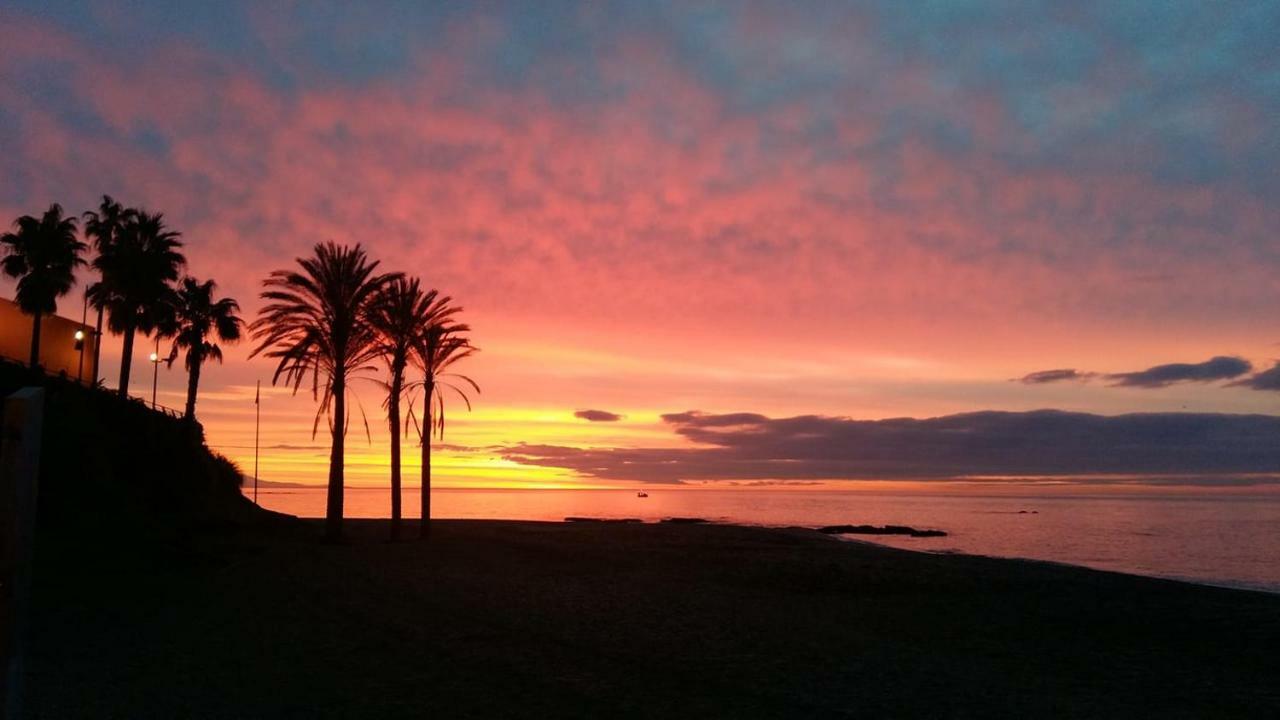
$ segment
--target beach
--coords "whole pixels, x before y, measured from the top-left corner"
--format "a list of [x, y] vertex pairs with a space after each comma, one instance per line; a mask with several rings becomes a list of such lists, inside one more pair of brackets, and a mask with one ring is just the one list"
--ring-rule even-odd
[[809, 530], [706, 525], [436, 521], [431, 541], [389, 543], [385, 521], [348, 521], [346, 544], [320, 545], [318, 522], [292, 521], [192, 537], [181, 544], [124, 555], [46, 546], [38, 564], [27, 668], [27, 718], [451, 717], [1134, 717], [1268, 717], [1280, 713], [1280, 675], [1274, 660], [1280, 641], [1280, 597], [1043, 563], [915, 552], [830, 538]]

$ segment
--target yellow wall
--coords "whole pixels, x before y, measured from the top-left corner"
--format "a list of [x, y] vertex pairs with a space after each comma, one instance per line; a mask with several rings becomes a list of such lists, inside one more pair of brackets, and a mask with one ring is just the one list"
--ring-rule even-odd
[[[93, 366], [95, 336], [92, 327], [63, 317], [47, 315], [42, 320], [40, 360], [46, 372], [52, 375], [64, 374], [73, 379], [82, 378], [84, 382], [91, 383], [96, 376], [96, 370]], [[31, 316], [24, 314], [14, 302], [0, 298], [0, 356], [24, 364], [29, 360], [32, 324]], [[81, 351], [76, 348], [75, 334], [77, 330], [83, 331], [84, 337]], [[83, 355], [83, 372], [80, 366]]]

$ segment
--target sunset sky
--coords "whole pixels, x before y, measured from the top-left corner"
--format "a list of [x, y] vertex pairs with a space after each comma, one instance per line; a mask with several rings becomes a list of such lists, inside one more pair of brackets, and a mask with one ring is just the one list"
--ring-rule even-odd
[[[324, 240], [364, 244], [386, 267], [418, 275], [462, 304], [481, 353], [463, 369], [484, 388], [472, 413], [452, 404], [437, 477], [446, 485], [595, 486], [650, 482], [799, 481], [949, 475], [917, 465], [851, 469], [829, 453], [795, 458], [758, 455], [780, 433], [844, 443], [885, 429], [856, 421], [1049, 408], [1084, 413], [1276, 413], [1280, 390], [1280, 261], [1280, 5], [1275, 3], [1043, 2], [722, 3], [112, 3], [9, 0], [0, 9], [0, 217], [5, 223], [58, 202], [75, 214], [94, 207], [102, 194], [159, 212], [183, 234], [192, 276], [213, 279], [253, 317], [262, 278]], [[198, 409], [212, 446], [252, 467], [254, 381], [263, 380], [263, 478], [322, 484], [328, 440], [311, 437], [312, 398], [269, 386], [272, 364], [248, 358], [248, 341], [205, 372]], [[374, 435], [352, 434], [348, 476], [354, 486], [386, 483], [380, 392], [371, 382], [356, 385]], [[743, 443], [770, 465], [706, 470], [676, 478], [626, 469]], [[181, 407], [186, 379], [179, 365], [160, 372], [160, 403]], [[133, 390], [150, 395], [150, 341], [138, 342]], [[119, 338], [104, 349], [102, 375], [116, 385]], [[1250, 471], [1246, 464], [1189, 464], [1188, 472]], [[80, 317], [80, 288], [59, 303], [59, 314]], [[957, 463], [955, 474], [984, 474], [994, 466]], [[1030, 460], [1006, 466], [1009, 474], [1040, 474]], [[1076, 465], [1046, 463], [1043, 473], [1078, 472]]]

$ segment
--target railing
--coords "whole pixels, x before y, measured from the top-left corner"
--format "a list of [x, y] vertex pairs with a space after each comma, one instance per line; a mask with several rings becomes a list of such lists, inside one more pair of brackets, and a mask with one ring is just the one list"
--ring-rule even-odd
[[181, 419], [184, 415], [184, 411], [153, 402], [149, 397], [130, 392], [128, 396], [129, 400], [140, 402], [152, 410], [177, 419]]
[[[81, 386], [89, 390], [109, 394], [113, 396], [118, 392], [97, 382], [84, 382], [63, 373], [51, 373], [42, 368], [33, 370], [22, 363], [5, 358], [0, 358], [0, 366], [13, 373], [24, 374], [31, 379], [42, 377], [50, 381]], [[127, 395], [129, 400], [140, 403], [149, 409], [173, 418], [180, 419], [184, 416], [184, 411], [153, 402], [150, 395], [131, 392]]]

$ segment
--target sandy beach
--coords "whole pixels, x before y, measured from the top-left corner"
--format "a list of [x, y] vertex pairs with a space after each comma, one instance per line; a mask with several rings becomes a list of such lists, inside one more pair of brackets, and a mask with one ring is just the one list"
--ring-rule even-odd
[[382, 521], [350, 521], [347, 545], [318, 545], [319, 524], [303, 521], [195, 538], [176, 550], [123, 555], [45, 546], [36, 581], [37, 602], [27, 663], [27, 718], [606, 717], [1135, 717], [1268, 717], [1279, 712], [1280, 597], [1036, 563], [916, 553], [829, 538], [810, 531], [727, 526], [438, 521], [432, 542], [388, 543]]

